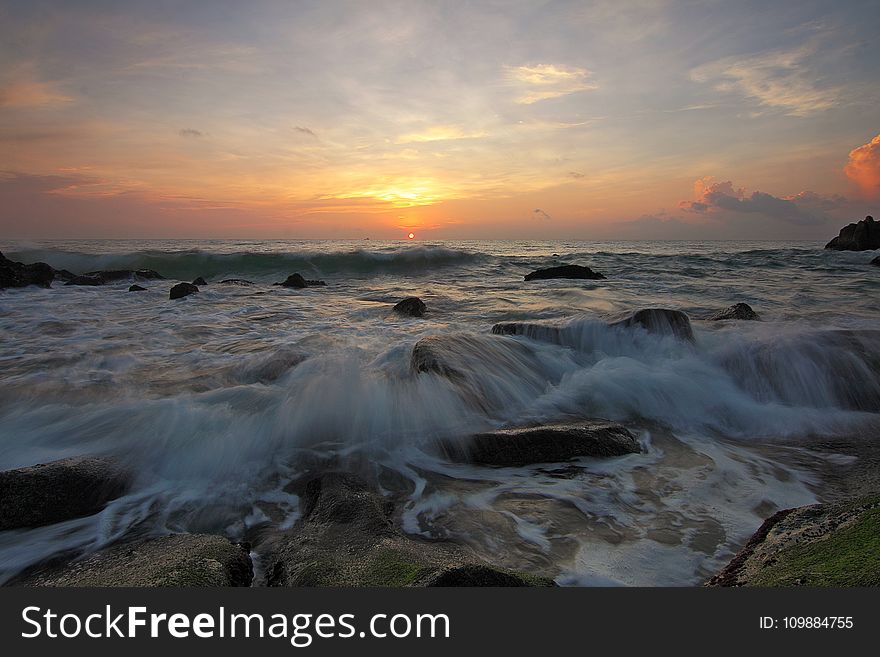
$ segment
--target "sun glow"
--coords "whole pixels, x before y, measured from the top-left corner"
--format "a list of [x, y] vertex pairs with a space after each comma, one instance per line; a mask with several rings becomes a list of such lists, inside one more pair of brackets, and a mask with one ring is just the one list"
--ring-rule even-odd
[[415, 234], [412, 232], [411, 231], [408, 235], [408, 237], [411, 241], [412, 240], [415, 238]]

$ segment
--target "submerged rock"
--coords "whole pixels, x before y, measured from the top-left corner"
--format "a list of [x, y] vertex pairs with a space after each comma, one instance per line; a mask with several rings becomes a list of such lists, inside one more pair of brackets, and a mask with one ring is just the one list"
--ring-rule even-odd
[[35, 527], [91, 515], [100, 511], [107, 502], [123, 495], [128, 489], [130, 482], [129, 474], [112, 460], [93, 457], [75, 457], [8, 471], [0, 472], [0, 531], [14, 528]]
[[765, 521], [745, 546], [721, 572], [708, 581], [707, 586], [813, 586], [846, 587], [880, 586], [880, 497], [874, 496], [841, 503], [812, 505], [780, 511]]
[[308, 280], [298, 273], [290, 274], [285, 281], [279, 283], [275, 283], [275, 285], [300, 289], [308, 287], [321, 286], [326, 286], [325, 282], [321, 280]]
[[185, 283], [180, 283], [172, 287], [169, 294], [169, 299], [174, 300], [199, 292], [199, 288], [193, 284], [183, 282]]
[[199, 286], [205, 286], [208, 284], [206, 280], [202, 277], [201, 276], [196, 278], [192, 281], [192, 285]]
[[243, 279], [224, 279], [219, 282], [219, 284], [228, 285], [247, 286], [251, 286], [255, 284], [251, 281]]
[[135, 284], [132, 284], [128, 289], [129, 292], [144, 291], [148, 290], [147, 289], [139, 285]]
[[640, 452], [641, 448], [635, 437], [624, 426], [605, 420], [588, 420], [575, 423], [562, 423], [525, 428], [503, 429], [474, 435], [463, 444], [444, 443], [444, 450], [451, 459], [485, 465], [508, 466], [520, 466], [537, 463], [561, 462], [578, 457], [611, 457]]
[[390, 520], [391, 507], [370, 485], [351, 473], [329, 472], [307, 482], [301, 495], [303, 523], [279, 539], [268, 564], [267, 581], [270, 586], [422, 586], [492, 585], [497, 586], [554, 586], [552, 580], [513, 572], [482, 563], [464, 547], [445, 542], [427, 541], [409, 537], [396, 530]]
[[871, 260], [870, 264], [876, 266], [880, 266], [880, 256], [877, 256]]
[[393, 308], [394, 311], [398, 313], [415, 317], [422, 317], [427, 309], [426, 304], [417, 297], [407, 297], [396, 304]]
[[730, 320], [760, 320], [759, 316], [747, 303], [737, 303], [723, 310], [717, 312], [707, 318], [709, 321]]
[[111, 546], [81, 560], [32, 571], [11, 583], [16, 585], [38, 587], [176, 587], [187, 586], [210, 587], [249, 586], [253, 577], [253, 567], [247, 549], [220, 536], [196, 534], [179, 534]]
[[688, 316], [682, 311], [660, 308], [650, 308], [639, 310], [620, 320], [611, 323], [610, 326], [618, 326], [629, 327], [640, 326], [650, 333], [662, 335], [672, 335], [681, 340], [694, 341], [694, 335]]
[[0, 289], [14, 287], [23, 287], [34, 285], [45, 288], [49, 288], [56, 275], [56, 271], [46, 263], [39, 262], [30, 264], [26, 264], [10, 260], [0, 253]]
[[74, 276], [67, 281], [66, 285], [74, 285], [97, 286], [125, 280], [164, 280], [164, 276], [153, 270], [145, 269], [138, 270], [107, 270], [88, 272], [82, 275]]
[[841, 229], [839, 235], [831, 240], [825, 247], [826, 249], [856, 251], [880, 249], [880, 223], [874, 221], [873, 216], [867, 216], [864, 220], [850, 224]]
[[602, 273], [595, 272], [588, 267], [577, 265], [571, 265], [567, 264], [543, 269], [539, 269], [524, 276], [525, 281], [537, 280], [556, 279], [560, 278], [569, 279], [582, 279], [597, 280], [606, 278]]

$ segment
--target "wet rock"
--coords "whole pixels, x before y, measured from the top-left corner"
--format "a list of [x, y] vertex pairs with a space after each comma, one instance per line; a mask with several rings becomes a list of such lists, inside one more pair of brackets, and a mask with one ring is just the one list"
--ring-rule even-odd
[[398, 313], [415, 317], [422, 317], [426, 310], [426, 304], [417, 297], [407, 297], [396, 304], [393, 308], [394, 311]]
[[839, 235], [831, 240], [825, 247], [826, 249], [856, 251], [880, 249], [880, 222], [875, 222], [872, 216], [867, 216], [864, 220], [850, 224], [841, 229]]
[[227, 285], [244, 286], [251, 286], [255, 284], [251, 281], [243, 279], [224, 279], [219, 282], [219, 284]]
[[307, 482], [301, 494], [304, 521], [277, 541], [267, 566], [267, 583], [271, 586], [453, 586], [458, 585], [553, 586], [552, 580], [524, 575], [482, 563], [464, 547], [445, 542], [421, 540], [404, 535], [395, 528], [389, 518], [391, 507], [370, 485], [352, 473], [329, 472]]
[[563, 328], [558, 325], [549, 323], [527, 322], [503, 322], [493, 325], [491, 332], [496, 335], [518, 335], [530, 338], [535, 340], [557, 344], [562, 344], [562, 332]]
[[34, 285], [48, 289], [55, 278], [55, 270], [47, 264], [41, 262], [26, 264], [10, 260], [0, 253], [0, 289], [14, 287], [23, 287]]
[[135, 284], [132, 284], [128, 289], [129, 292], [144, 291], [148, 290], [147, 289], [139, 285]]
[[649, 333], [661, 335], [672, 335], [681, 340], [694, 341], [694, 335], [688, 316], [683, 312], [677, 310], [658, 308], [648, 308], [639, 310], [617, 321], [612, 322], [609, 326], [634, 327], [641, 327]]
[[877, 256], [871, 260], [870, 264], [876, 266], [880, 266], [880, 256]]
[[202, 276], [195, 278], [192, 282], [193, 285], [198, 286], [206, 286], [207, 282]]
[[75, 457], [8, 471], [0, 472], [0, 531], [15, 528], [43, 526], [99, 512], [107, 502], [123, 495], [129, 487], [130, 478], [127, 472], [111, 460], [93, 457]]
[[138, 270], [107, 270], [88, 272], [82, 275], [74, 276], [67, 281], [66, 285], [74, 285], [97, 286], [127, 280], [131, 281], [148, 280], [164, 280], [164, 277], [156, 271], [147, 269], [142, 269]]
[[461, 444], [448, 442], [443, 445], [445, 453], [453, 460], [496, 466], [522, 466], [526, 464], [560, 462], [579, 457], [611, 457], [640, 452], [641, 448], [635, 437], [624, 426], [605, 420], [588, 420], [574, 423], [562, 423], [525, 428], [503, 429], [474, 435]]
[[595, 272], [588, 267], [577, 265], [566, 264], [537, 270], [524, 276], [524, 281], [555, 279], [580, 279], [597, 280], [606, 278], [602, 273]]
[[197, 534], [179, 534], [111, 546], [81, 560], [32, 571], [11, 583], [21, 586], [44, 587], [145, 587], [187, 586], [208, 587], [249, 586], [253, 576], [253, 568], [247, 549], [220, 536]]
[[707, 318], [709, 321], [730, 320], [760, 320], [759, 316], [747, 303], [737, 303], [723, 310], [717, 312]]
[[169, 299], [174, 300], [199, 292], [199, 288], [193, 284], [183, 282], [185, 283], [180, 283], [172, 287], [169, 294]]
[[318, 280], [307, 280], [298, 273], [290, 274], [285, 281], [279, 283], [275, 283], [275, 285], [300, 289], [308, 287], [321, 286], [327, 285], [324, 281]]
[[880, 497], [874, 496], [832, 504], [818, 504], [780, 511], [765, 521], [744, 547], [725, 568], [708, 582], [707, 586], [814, 586], [847, 587], [880, 586]]

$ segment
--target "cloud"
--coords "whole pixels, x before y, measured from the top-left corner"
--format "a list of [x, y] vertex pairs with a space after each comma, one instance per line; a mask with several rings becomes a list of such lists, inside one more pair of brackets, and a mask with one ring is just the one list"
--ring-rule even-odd
[[843, 171], [849, 178], [858, 185], [865, 196], [869, 198], [875, 198], [880, 197], [880, 133], [870, 141], [849, 152], [849, 160]]
[[294, 126], [294, 130], [298, 132], [312, 137], [317, 139], [316, 133], [310, 129], [306, 127]]
[[486, 132], [469, 132], [458, 126], [446, 125], [432, 126], [423, 131], [406, 134], [399, 137], [395, 142], [399, 144], [454, 140], [473, 139], [481, 138], [486, 136]]
[[73, 102], [73, 98], [62, 93], [56, 89], [54, 84], [30, 80], [24, 80], [11, 83], [0, 89], [0, 107], [13, 108], [44, 108], [63, 105]]
[[593, 75], [589, 70], [581, 68], [573, 68], [551, 64], [540, 64], [532, 66], [506, 67], [505, 78], [520, 90], [516, 100], [518, 104], [532, 104], [540, 101], [564, 96], [583, 91], [597, 89], [598, 85], [588, 79]]
[[816, 77], [810, 73], [805, 63], [814, 50], [809, 47], [801, 47], [793, 50], [771, 52], [747, 57], [732, 57], [719, 60], [692, 69], [690, 76], [693, 81], [704, 83], [713, 83], [716, 90], [724, 92], [738, 92], [764, 106], [785, 111], [790, 116], [806, 116], [832, 108], [839, 103], [840, 89], [836, 87], [824, 87]]
[[198, 130], [191, 128], [184, 128], [180, 129], [178, 134], [182, 137], [187, 138], [199, 138], [204, 136], [204, 133]]
[[679, 208], [687, 212], [705, 215], [711, 215], [723, 219], [729, 218], [727, 213], [757, 214], [776, 220], [795, 225], [813, 225], [822, 224], [830, 220], [828, 212], [846, 207], [848, 200], [840, 195], [826, 196], [807, 191], [788, 197], [777, 197], [764, 192], [756, 191], [750, 195], [742, 188], [735, 188], [731, 181], [717, 182], [711, 176], [694, 181], [694, 200], [680, 201]]

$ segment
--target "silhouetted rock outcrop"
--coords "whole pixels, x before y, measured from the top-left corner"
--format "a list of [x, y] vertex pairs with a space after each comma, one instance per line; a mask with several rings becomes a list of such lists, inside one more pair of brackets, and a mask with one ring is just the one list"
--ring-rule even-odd
[[324, 281], [318, 280], [310, 280], [304, 279], [301, 274], [295, 273], [288, 276], [287, 280], [274, 284], [280, 286], [300, 289], [308, 287], [321, 286], [327, 285]]
[[871, 264], [875, 266], [880, 266], [880, 256], [876, 256], [878, 257], [873, 258], [870, 263]]
[[873, 216], [867, 216], [864, 220], [850, 224], [841, 229], [840, 234], [829, 242], [825, 247], [826, 249], [856, 251], [880, 249], [880, 223], [874, 221]]
[[10, 260], [0, 253], [0, 288], [23, 287], [34, 285], [45, 288], [51, 287], [51, 283], [55, 278], [56, 271], [47, 264], [41, 262], [26, 264]]
[[129, 292], [146, 291], [146, 288], [136, 284], [132, 284], [128, 289]]
[[199, 288], [193, 284], [183, 282], [185, 283], [180, 283], [172, 287], [169, 294], [169, 298], [172, 300], [178, 299], [195, 293], [199, 292]]
[[524, 280], [529, 281], [536, 280], [557, 279], [561, 278], [566, 279], [582, 279], [597, 280], [606, 278], [602, 273], [595, 272], [588, 267], [577, 265], [563, 265], [537, 270], [525, 275]]
[[415, 317], [422, 317], [426, 310], [426, 304], [417, 297], [408, 297], [395, 304], [393, 310], [398, 313]]
[[199, 276], [192, 281], [192, 284], [196, 286], [206, 286], [207, 282], [203, 277]]
[[726, 320], [760, 320], [759, 316], [748, 304], [742, 303], [737, 303], [723, 310], [717, 312], [706, 319], [711, 321]]
[[129, 487], [129, 475], [123, 468], [111, 460], [93, 457], [75, 457], [8, 471], [0, 472], [0, 531], [14, 528], [42, 526], [96, 513], [102, 509], [107, 502], [124, 494]]

